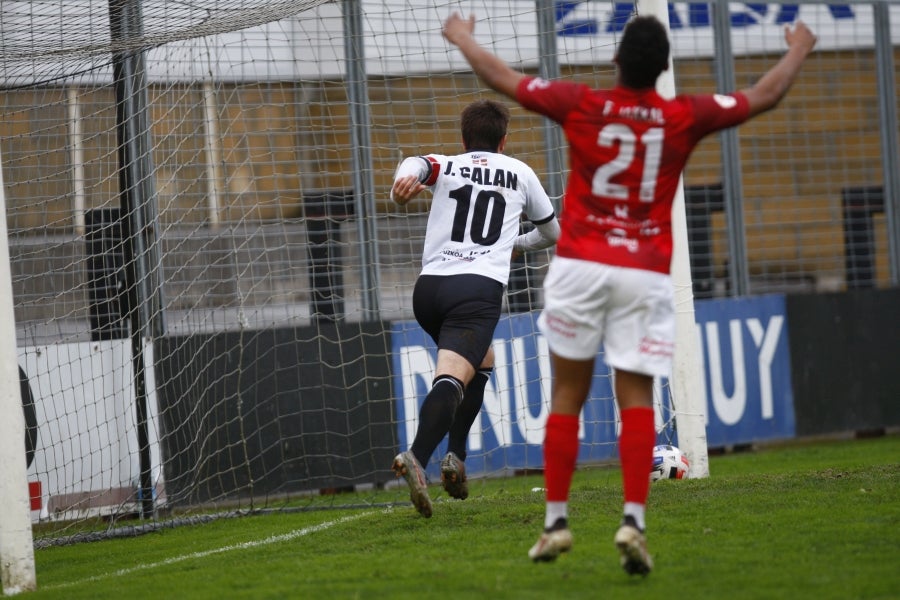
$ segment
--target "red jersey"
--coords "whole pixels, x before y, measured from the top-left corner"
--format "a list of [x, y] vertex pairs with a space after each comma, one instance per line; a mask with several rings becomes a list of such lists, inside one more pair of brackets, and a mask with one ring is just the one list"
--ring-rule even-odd
[[654, 89], [634, 90], [620, 86], [607, 90], [596, 90], [582, 84], [527, 77], [517, 87], [516, 99], [523, 107], [546, 116], [562, 125], [569, 143], [570, 171], [560, 219], [562, 231], [557, 246], [557, 255], [619, 266], [669, 273], [672, 253], [671, 209], [682, 171], [694, 147], [707, 134], [743, 123], [749, 117], [749, 105], [744, 94], [716, 95], [682, 95], [670, 100], [663, 99]]

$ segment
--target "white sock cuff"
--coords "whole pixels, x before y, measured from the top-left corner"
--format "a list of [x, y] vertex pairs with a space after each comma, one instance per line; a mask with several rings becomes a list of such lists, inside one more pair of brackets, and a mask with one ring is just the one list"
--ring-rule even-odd
[[645, 520], [645, 505], [643, 504], [632, 502], [626, 502], [624, 506], [624, 515], [633, 517], [637, 525], [642, 531], [646, 529]]
[[563, 501], [549, 501], [546, 503], [545, 522], [545, 529], [549, 528], [556, 523], [557, 520], [561, 518], [567, 519], [567, 502]]

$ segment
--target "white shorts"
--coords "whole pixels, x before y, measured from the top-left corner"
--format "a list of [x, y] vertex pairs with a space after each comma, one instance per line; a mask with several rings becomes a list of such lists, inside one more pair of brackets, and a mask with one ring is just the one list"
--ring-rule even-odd
[[605, 362], [612, 368], [655, 376], [670, 376], [675, 330], [673, 286], [669, 275], [645, 270], [612, 266], [589, 261], [554, 256], [544, 281], [544, 307], [537, 324], [555, 355], [574, 360], [587, 360], [595, 357], [602, 342]]

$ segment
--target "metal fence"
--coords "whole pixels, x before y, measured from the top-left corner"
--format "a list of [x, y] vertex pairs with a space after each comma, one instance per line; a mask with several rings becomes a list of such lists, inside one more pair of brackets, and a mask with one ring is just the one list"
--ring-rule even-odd
[[[405, 154], [459, 151], [458, 113], [472, 98], [491, 95], [440, 37], [441, 19], [457, 6], [349, 2], [324, 4], [253, 29], [141, 47], [148, 40], [124, 28], [113, 36], [147, 54], [130, 91], [118, 89], [112, 61], [85, 63], [84, 54], [59, 52], [60, 68], [22, 70], [22, 54], [11, 56], [11, 36], [4, 36], [0, 129], [20, 342], [88, 336], [97, 274], [92, 272], [88, 225], [111, 208], [131, 219], [137, 206], [152, 209], [140, 219], [158, 220], [143, 252], [160, 251], [145, 270], [158, 274], [166, 326], [181, 331], [219, 320], [185, 315], [187, 310], [241, 315], [246, 322], [309, 321], [316, 311], [309, 299], [324, 293], [339, 300], [342, 319], [409, 317], [409, 292], [417, 270], [427, 202], [400, 210], [386, 200], [394, 167]], [[747, 125], [704, 140], [688, 164], [684, 180], [695, 295], [702, 298], [774, 292], [815, 292], [898, 285], [900, 221], [898, 169], [897, 66], [900, 6], [892, 2], [744, 4], [721, 2], [671, 4], [670, 15], [677, 91], [726, 91], [750, 86], [784, 51], [782, 27], [801, 17], [819, 34], [819, 45], [790, 94], [777, 109]], [[607, 86], [615, 81], [611, 58], [617, 35], [634, 6], [617, 2], [543, 3], [490, 1], [478, 6], [482, 39], [523, 71]], [[514, 106], [509, 152], [533, 165], [557, 200], [566, 179], [566, 148], [557, 127]], [[130, 177], [147, 186], [131, 207], [125, 202], [120, 167], [124, 159], [147, 162]], [[510, 292], [540, 283], [546, 255], [518, 265]], [[540, 305], [538, 292], [524, 296], [523, 309]], [[141, 143], [117, 136], [117, 127], [143, 137]], [[163, 13], [144, 15], [158, 32]], [[121, 100], [146, 94], [146, 107]], [[143, 1], [145, 12], [161, 4]]]

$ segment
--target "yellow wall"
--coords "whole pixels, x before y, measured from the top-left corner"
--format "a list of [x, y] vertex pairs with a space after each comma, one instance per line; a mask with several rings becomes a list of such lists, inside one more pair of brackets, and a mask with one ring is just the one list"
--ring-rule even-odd
[[[206, 151], [202, 90], [197, 86], [154, 86], [149, 90], [155, 170], [161, 222], [167, 227], [208, 223], [209, 157], [217, 156], [221, 165], [220, 202], [216, 216], [221, 222], [272, 221], [301, 218], [303, 197], [321, 190], [352, 189], [350, 108], [343, 82], [302, 81], [296, 82], [218, 85], [215, 94], [220, 145], [215, 156]], [[878, 107], [873, 53], [851, 51], [818, 54], [816, 67], [805, 72], [780, 107], [739, 129], [748, 248], [754, 271], [810, 272], [843, 270], [841, 188], [854, 185], [879, 185], [881, 180]], [[0, 130], [10, 229], [21, 232], [72, 231], [74, 199], [65, 88], [46, 88], [0, 91], [3, 115]], [[387, 201], [391, 175], [402, 156], [427, 152], [454, 153], [461, 149], [457, 115], [469, 101], [488, 94], [471, 74], [373, 78], [368, 83], [373, 170], [379, 212], [396, 211]], [[77, 88], [84, 153], [86, 208], [117, 205], [114, 92], [109, 88]], [[539, 175], [546, 175], [542, 119], [514, 106], [508, 152], [532, 164]], [[687, 186], [717, 182], [721, 179], [718, 136], [710, 137], [699, 146], [686, 169]], [[678, 90], [687, 93], [714, 90], [713, 63], [708, 60], [679, 61], [675, 67]], [[750, 86], [773, 62], [774, 57], [736, 59], [738, 89]], [[563, 75], [602, 87], [613, 84], [613, 70], [607, 66], [564, 69]], [[727, 255], [724, 218], [714, 217], [714, 246], [717, 256]], [[886, 235], [878, 235], [879, 256], [886, 256]], [[878, 259], [879, 279], [887, 278], [887, 261]]]

